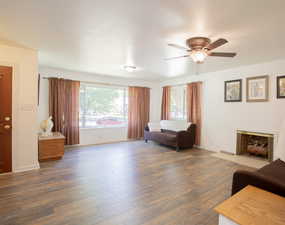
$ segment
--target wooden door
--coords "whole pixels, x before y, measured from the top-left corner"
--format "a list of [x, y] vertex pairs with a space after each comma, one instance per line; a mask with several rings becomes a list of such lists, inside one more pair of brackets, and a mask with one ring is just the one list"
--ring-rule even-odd
[[0, 66], [0, 173], [12, 171], [12, 68], [8, 67]]

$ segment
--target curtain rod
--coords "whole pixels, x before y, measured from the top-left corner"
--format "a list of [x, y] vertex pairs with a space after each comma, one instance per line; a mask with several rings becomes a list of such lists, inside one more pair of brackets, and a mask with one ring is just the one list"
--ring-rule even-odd
[[183, 86], [187, 86], [187, 83], [183, 83], [181, 84], [169, 85], [165, 85], [168, 86], [172, 87]]
[[[114, 84], [110, 83], [98, 82], [84, 81], [80, 81], [81, 83], [94, 84], [109, 86], [125, 87], [129, 87], [133, 85], [128, 85]], [[55, 78], [60, 79], [62, 78], [54, 77], [43, 77], [41, 78], [46, 79]], [[145, 87], [143, 86], [134, 86], [137, 87]], [[152, 88], [146, 87], [147, 88], [151, 89]]]
[[187, 86], [188, 84], [195, 83], [204, 83], [201, 81], [194, 81], [196, 82], [192, 82], [188, 83], [190, 82], [186, 83], [181, 83], [173, 85], [166, 85], [161, 87], [168, 87], [166, 86], [172, 87], [183, 86]]

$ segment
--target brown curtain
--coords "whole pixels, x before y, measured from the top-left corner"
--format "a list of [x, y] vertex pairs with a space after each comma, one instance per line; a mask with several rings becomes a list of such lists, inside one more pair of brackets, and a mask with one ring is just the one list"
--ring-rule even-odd
[[128, 101], [128, 138], [131, 139], [138, 139], [143, 137], [145, 127], [149, 121], [150, 101], [150, 89], [145, 87], [129, 87], [128, 96], [129, 94]]
[[79, 98], [80, 82], [78, 81], [67, 80], [63, 79], [51, 78], [49, 80], [49, 112], [52, 117], [54, 122], [54, 132], [61, 132], [66, 138], [66, 145], [72, 145], [79, 144]]
[[53, 117], [52, 118], [54, 125], [53, 131], [60, 132], [64, 133], [63, 132], [64, 124], [64, 110], [65, 112], [64, 106], [65, 98], [64, 100], [65, 94], [64, 95], [65, 89], [65, 83], [63, 79], [51, 78], [49, 78], [49, 115]]
[[170, 92], [171, 88], [170, 86], [167, 86], [163, 87], [162, 101], [161, 108], [161, 120], [169, 120], [170, 118]]
[[195, 83], [191, 83], [187, 84], [187, 118], [188, 122], [194, 123], [196, 126], [196, 131], [195, 144], [199, 146], [201, 141], [201, 94], [202, 82], [193, 82]]

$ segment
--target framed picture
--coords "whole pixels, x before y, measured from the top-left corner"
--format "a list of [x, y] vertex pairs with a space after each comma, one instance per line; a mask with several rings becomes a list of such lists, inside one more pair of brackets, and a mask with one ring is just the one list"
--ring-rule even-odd
[[40, 95], [40, 83], [41, 77], [39, 73], [38, 76], [38, 105], [39, 107]]
[[285, 76], [278, 76], [277, 79], [277, 98], [285, 98]]
[[247, 78], [247, 102], [261, 102], [268, 101], [269, 76], [265, 75], [267, 76], [263, 76], [253, 77]]
[[225, 81], [225, 86], [224, 101], [227, 102], [241, 102], [242, 100], [242, 80], [240, 79], [236, 80]]

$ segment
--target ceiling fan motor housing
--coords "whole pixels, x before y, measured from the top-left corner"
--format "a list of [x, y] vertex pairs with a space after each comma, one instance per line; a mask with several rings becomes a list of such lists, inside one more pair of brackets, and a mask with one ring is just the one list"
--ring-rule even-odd
[[209, 38], [203, 37], [192, 37], [194, 38], [187, 39], [186, 41], [187, 47], [188, 45], [190, 49], [195, 50], [200, 50], [204, 48], [210, 44], [211, 40]]

